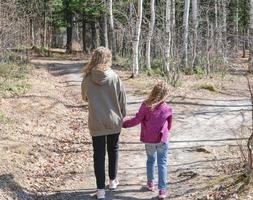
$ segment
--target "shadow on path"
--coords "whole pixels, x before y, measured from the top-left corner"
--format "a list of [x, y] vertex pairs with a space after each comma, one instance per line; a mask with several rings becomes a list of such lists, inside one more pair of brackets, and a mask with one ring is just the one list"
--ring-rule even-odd
[[[95, 191], [94, 188], [90, 189], [73, 190], [55, 191], [43, 191], [51, 194], [44, 195], [42, 191], [41, 194], [32, 192], [23, 187], [18, 183], [14, 180], [14, 176], [11, 174], [4, 174], [0, 176], [0, 189], [8, 190], [10, 195], [13, 199], [24, 200], [57, 200], [91, 200], [96, 199], [93, 191]], [[116, 199], [123, 200], [142, 200], [142, 198], [138, 198], [127, 196], [126, 193], [136, 192], [140, 192], [142, 193], [146, 191], [142, 186], [140, 189], [132, 190], [125, 190], [107, 191], [106, 195], [108, 200], [113, 200], [111, 199], [118, 200]]]

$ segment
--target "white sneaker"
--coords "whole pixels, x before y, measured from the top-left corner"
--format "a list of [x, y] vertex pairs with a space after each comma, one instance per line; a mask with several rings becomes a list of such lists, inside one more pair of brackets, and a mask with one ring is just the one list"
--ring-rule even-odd
[[116, 189], [119, 184], [119, 181], [116, 179], [112, 180], [110, 180], [109, 183], [109, 189], [112, 190]]
[[98, 189], [96, 193], [97, 199], [105, 199], [105, 190], [103, 189]]

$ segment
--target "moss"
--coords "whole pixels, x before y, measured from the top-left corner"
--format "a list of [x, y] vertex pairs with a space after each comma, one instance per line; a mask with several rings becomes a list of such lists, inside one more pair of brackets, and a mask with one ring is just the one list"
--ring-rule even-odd
[[0, 112], [0, 123], [5, 124], [11, 123], [13, 120], [6, 116], [4, 113]]
[[215, 84], [209, 83], [204, 83], [200, 85], [199, 84], [198, 89], [202, 89], [207, 90], [211, 92], [218, 92], [219, 90], [219, 89]]

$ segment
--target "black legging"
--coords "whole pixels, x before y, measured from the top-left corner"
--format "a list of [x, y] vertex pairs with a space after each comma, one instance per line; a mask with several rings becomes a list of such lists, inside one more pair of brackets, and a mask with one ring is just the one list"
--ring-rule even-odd
[[118, 145], [119, 137], [119, 133], [115, 134], [114, 134], [106, 136], [102, 136], [92, 137], [94, 154], [93, 156], [94, 162], [94, 169], [96, 178], [97, 188], [98, 189], [104, 189], [105, 187], [105, 156], [106, 152], [105, 147], [107, 143], [107, 149], [109, 161], [109, 176], [110, 180], [114, 180], [115, 179], [117, 175], [118, 163], [118, 155], [119, 143]]

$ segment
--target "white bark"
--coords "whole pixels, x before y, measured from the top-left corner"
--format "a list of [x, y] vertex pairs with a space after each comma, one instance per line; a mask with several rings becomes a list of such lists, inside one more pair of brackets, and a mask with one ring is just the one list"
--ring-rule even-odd
[[[175, 0], [171, 0], [172, 8], [171, 13], [172, 11], [171, 19], [172, 23], [171, 28], [171, 52], [172, 56], [176, 57], [176, 53], [174, 53], [175, 52], [176, 46], [175, 48], [176, 36], [176, 18], [175, 20], [176, 13], [176, 9]], [[174, 50], [174, 51], [173, 53], [173, 48]]]
[[192, 11], [193, 27], [193, 49], [192, 47], [193, 51], [192, 56], [193, 57], [192, 62], [192, 66], [194, 66], [196, 58], [197, 53], [196, 55], [196, 53], [198, 40], [198, 0], [192, 0]]
[[184, 32], [183, 37], [183, 64], [185, 68], [188, 68], [188, 43], [189, 27], [189, 14], [190, 4], [190, 0], [185, 0], [184, 10], [183, 21]]
[[[104, 19], [103, 23], [104, 23], [103, 27], [104, 25], [104, 32], [103, 35], [104, 33], [104, 37], [105, 47], [108, 48], [109, 47], [108, 42], [108, 33], [107, 18], [107, 12], [105, 12], [103, 17]], [[106, 7], [107, 5], [107, 0], [103, 0], [103, 2], [105, 5]]]
[[218, 5], [217, 0], [215, 0], [215, 28], [217, 32], [218, 26]]
[[114, 24], [113, 15], [113, 5], [112, 7], [113, 3], [112, 0], [109, 0], [108, 4], [109, 3], [108, 7], [109, 9], [109, 16], [110, 32], [109, 30], [110, 34], [110, 38], [111, 48], [113, 58], [115, 61], [116, 56], [116, 52], [115, 39]]
[[136, 23], [133, 32], [133, 37], [132, 41], [133, 49], [133, 64], [132, 73], [133, 77], [139, 74], [139, 67], [138, 56], [139, 42], [141, 30], [142, 16], [143, 4], [143, 0], [138, 0], [138, 9], [136, 19]]
[[216, 45], [217, 44], [215, 48], [216, 52], [220, 52], [221, 54], [222, 50], [221, 46], [222, 40], [223, 36], [222, 38], [223, 27], [222, 23], [220, 19], [220, 15], [222, 14], [222, 9], [221, 11], [222, 5], [221, 0], [215, 0], [215, 40], [217, 41]]
[[35, 44], [35, 35], [34, 24], [34, 20], [32, 17], [30, 20], [30, 30], [31, 44], [33, 47]]
[[207, 26], [207, 30], [206, 45], [206, 51], [207, 55], [206, 68], [208, 75], [210, 72], [210, 49], [209, 51], [210, 45], [210, 30], [209, 26], [210, 28], [209, 21], [209, 13], [207, 13], [206, 18]]
[[167, 74], [169, 73], [170, 69], [170, 63], [171, 51], [171, 47], [172, 27], [171, 18], [172, 20], [171, 13], [171, 0], [166, 0], [166, 18], [165, 31], [166, 37], [165, 35], [166, 40], [165, 49], [165, 70]]
[[227, 8], [226, 0], [222, 0], [222, 16], [223, 20], [222, 18], [223, 24], [223, 35], [224, 41], [226, 44], [226, 39], [227, 35], [226, 37], [227, 29], [227, 11], [226, 6]]
[[151, 12], [151, 17], [149, 26], [149, 30], [147, 38], [146, 49], [146, 66], [149, 71], [151, 68], [151, 60], [150, 56], [151, 42], [153, 36], [155, 21], [155, 0], [151, 0], [151, 8], [150, 6]]
[[249, 31], [249, 48], [250, 52], [249, 63], [248, 65], [249, 71], [253, 72], [253, 0], [250, 0], [250, 16]]
[[238, 51], [239, 41], [239, 0], [236, 0], [236, 48]]

